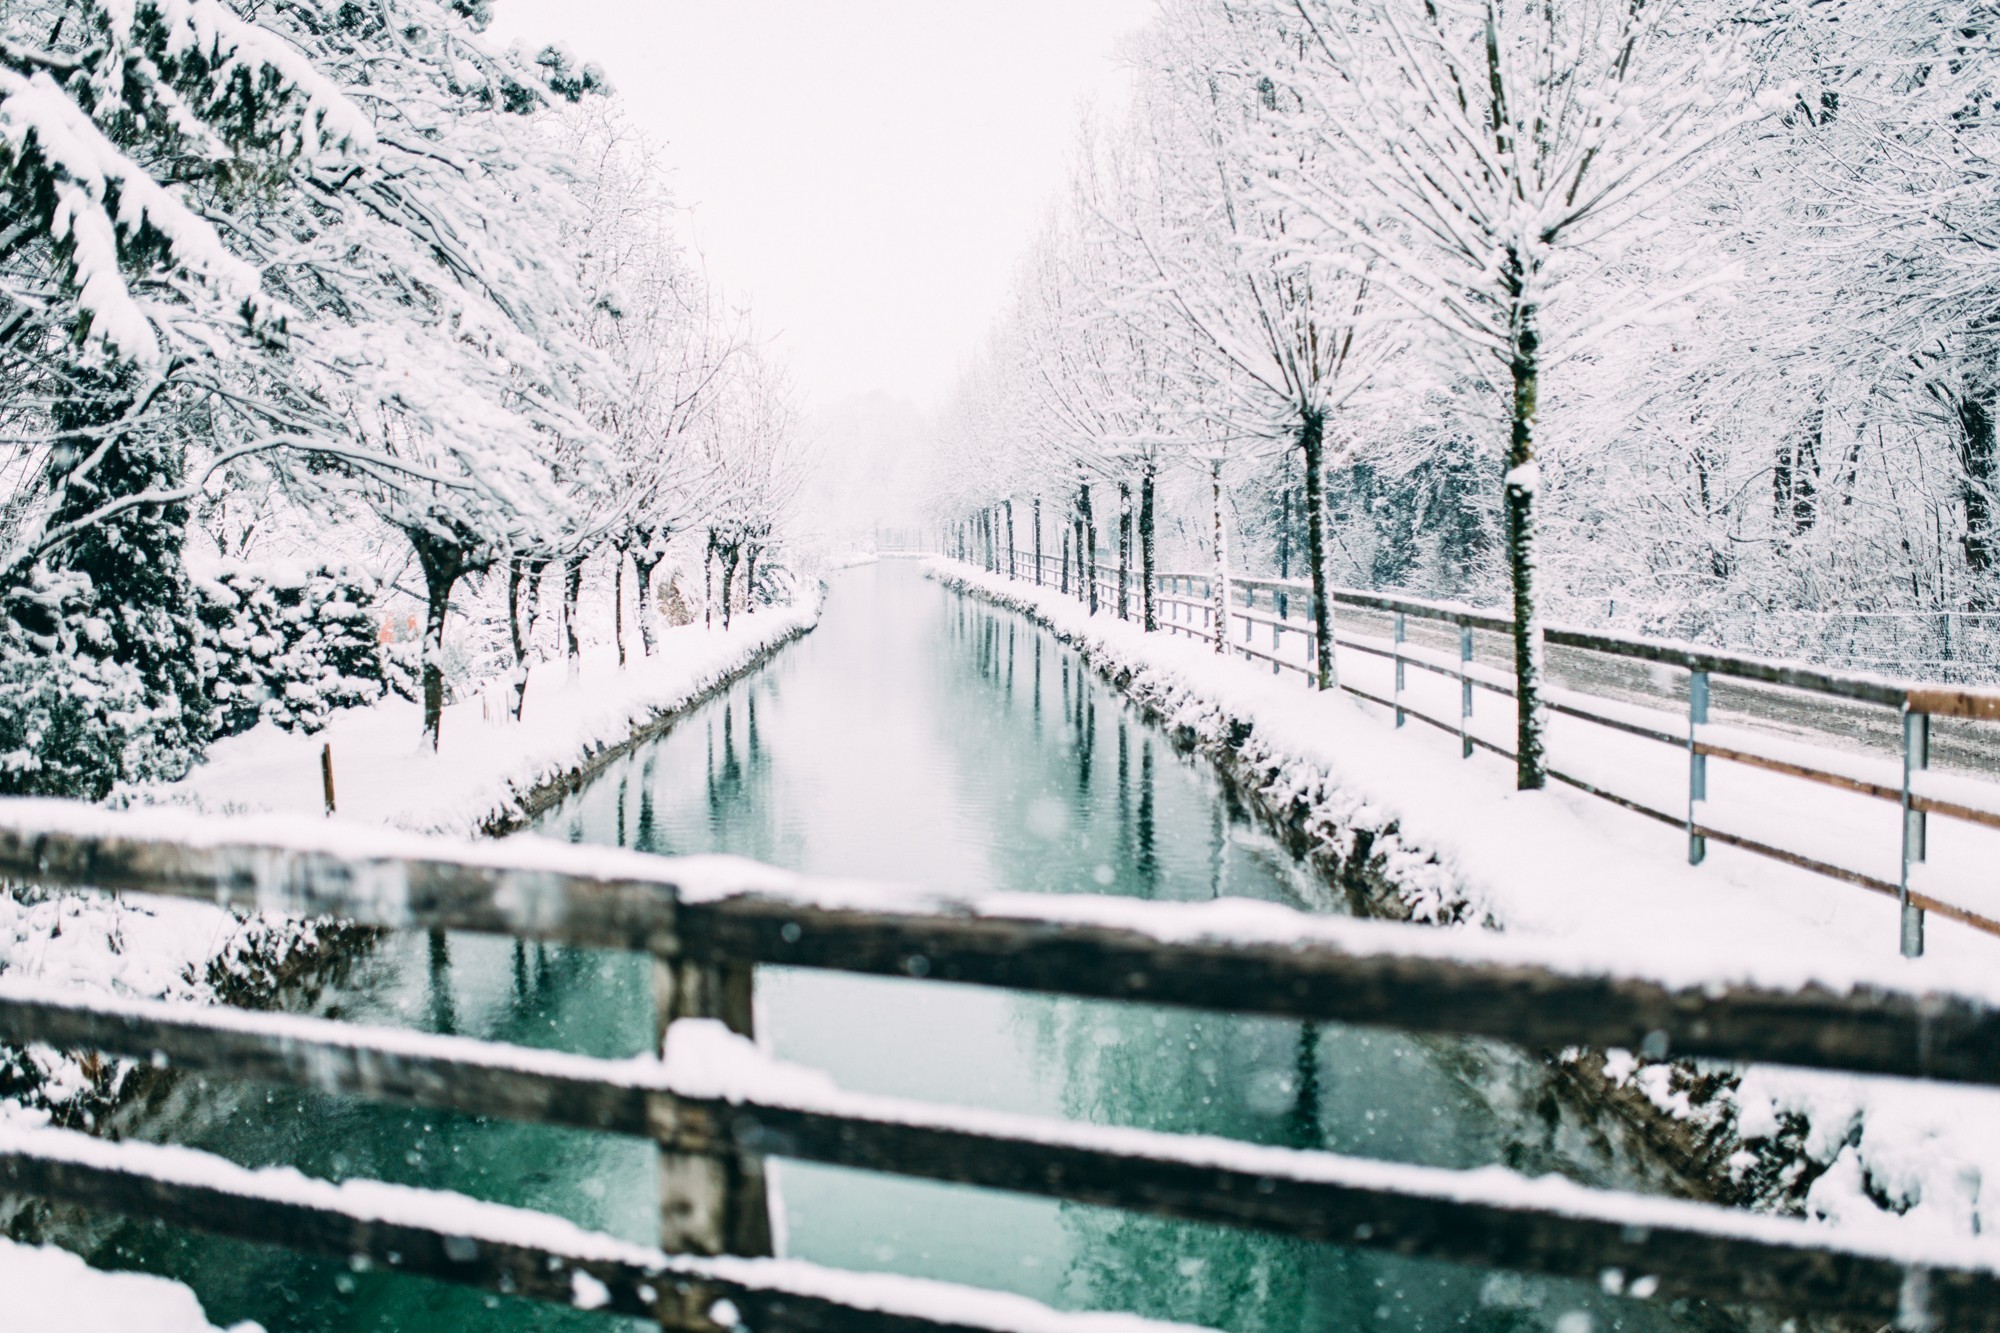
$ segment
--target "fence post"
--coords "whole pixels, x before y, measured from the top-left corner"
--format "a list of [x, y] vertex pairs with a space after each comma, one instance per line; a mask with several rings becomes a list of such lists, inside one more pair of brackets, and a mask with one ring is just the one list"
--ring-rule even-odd
[[1706, 756], [1697, 752], [1697, 729], [1709, 721], [1709, 674], [1704, 671], [1693, 671], [1689, 678], [1689, 724], [1688, 741], [1689, 763], [1689, 791], [1687, 821], [1688, 857], [1690, 865], [1699, 865], [1704, 861], [1706, 852], [1706, 837], [1696, 832], [1696, 805], [1706, 800]]
[[1904, 774], [1901, 799], [1903, 826], [1899, 897], [1901, 913], [1901, 953], [1906, 957], [1920, 957], [1924, 951], [1924, 910], [1910, 901], [1910, 875], [1912, 864], [1922, 864], [1926, 858], [1927, 814], [1915, 808], [1912, 796], [1912, 777], [1929, 766], [1930, 714], [1910, 709], [1906, 701], [1904, 713]]
[[1400, 611], [1394, 616], [1394, 675], [1395, 725], [1398, 729], [1405, 725], [1405, 712], [1401, 705], [1401, 695], [1405, 686], [1405, 663], [1403, 657], [1403, 646], [1406, 641], [1406, 614]]
[[[1282, 624], [1274, 623], [1272, 627], [1272, 636], [1273, 659], [1272, 669], [1274, 677], [1280, 675], [1282, 668]], [[1283, 594], [1276, 590], [1272, 590], [1272, 605], [1274, 613], [1274, 620], [1280, 622], [1285, 618]]]
[[1468, 671], [1473, 657], [1472, 627], [1468, 624], [1460, 624], [1460, 661], [1461, 701], [1460, 736], [1463, 759], [1471, 758], [1474, 747], [1468, 730], [1473, 711], [1473, 685]]
[[[720, 1137], [720, 1126], [712, 1126], [715, 1153], [688, 1153], [662, 1147], [659, 1153], [661, 1247], [669, 1253], [763, 1257], [774, 1252], [763, 1159], [736, 1154]], [[753, 1036], [752, 999], [753, 967], [746, 963], [702, 964], [682, 957], [656, 955], [653, 961], [655, 1030], [662, 1043], [670, 1023], [682, 1018], [714, 1018], [745, 1038]]]

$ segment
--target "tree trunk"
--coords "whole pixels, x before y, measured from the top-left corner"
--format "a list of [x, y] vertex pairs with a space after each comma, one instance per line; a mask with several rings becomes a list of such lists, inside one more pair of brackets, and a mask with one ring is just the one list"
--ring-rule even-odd
[[580, 675], [580, 639], [577, 622], [582, 578], [585, 555], [574, 554], [565, 558], [563, 600], [567, 663], [569, 678], [574, 679]]
[[1118, 589], [1118, 615], [1120, 619], [1129, 619], [1129, 605], [1132, 527], [1131, 490], [1128, 482], [1120, 481], [1119, 486], [1119, 552]]
[[744, 609], [746, 616], [755, 612], [755, 570], [760, 548], [751, 544], [746, 551], [746, 557], [744, 581]]
[[470, 566], [464, 546], [427, 531], [409, 534], [424, 575], [427, 597], [425, 633], [422, 642], [423, 732], [435, 752], [440, 745], [442, 709], [444, 705], [444, 678], [441, 664], [446, 620], [452, 588]]
[[[2000, 442], [1996, 442], [1996, 428], [1993, 397], [1968, 392], [1957, 399], [1957, 413], [1961, 430], [1960, 448], [1962, 465], [1961, 494], [1965, 523], [1963, 550], [1968, 571], [1976, 575], [1986, 574], [2000, 562], [1993, 525], [1996, 482], [2000, 482]], [[1985, 588], [1975, 588], [1975, 599], [1983, 605]]]
[[[1517, 715], [1517, 787], [1522, 790], [1542, 789], [1546, 783], [1545, 737], [1546, 715], [1542, 692], [1544, 652], [1538, 609], [1536, 503], [1540, 481], [1534, 434], [1537, 407], [1539, 368], [1539, 334], [1533, 305], [1517, 310], [1510, 369], [1513, 382], [1512, 422], [1504, 486], [1505, 533], [1513, 600], [1512, 632], [1515, 660]], [[1518, 288], [1525, 285], [1518, 257], [1509, 255], [1510, 272]]]
[[1155, 464], [1149, 459], [1142, 473], [1139, 518], [1139, 540], [1141, 556], [1142, 600], [1142, 627], [1147, 632], [1156, 632], [1158, 628], [1156, 589], [1155, 524], [1154, 498]]
[[627, 552], [624, 548], [614, 547], [614, 634], [618, 665], [622, 669], [626, 664], [626, 652], [624, 634], [624, 615], [623, 592], [624, 574]]
[[1032, 499], [1033, 550], [1034, 562], [1034, 582], [1038, 587], [1044, 583], [1041, 511], [1041, 502], [1038, 495]]
[[732, 622], [734, 579], [740, 556], [739, 548], [732, 546], [725, 548], [725, 557], [722, 576], [722, 604], [724, 629], [728, 631]]
[[651, 606], [652, 578], [663, 557], [650, 553], [646, 546], [634, 550], [633, 559], [636, 582], [635, 592], [636, 610], [644, 655], [651, 656], [655, 653], [656, 641]]
[[1229, 604], [1228, 557], [1223, 505], [1222, 460], [1216, 457], [1210, 463], [1212, 498], [1213, 533], [1213, 557], [1212, 600], [1214, 620], [1214, 651], [1225, 656], [1229, 648], [1228, 616]]
[[1008, 579], [1013, 580], [1017, 577], [1015, 554], [1015, 541], [1011, 498], [1002, 501], [1004, 520], [1004, 535], [1006, 551], [1006, 571]]
[[528, 640], [521, 614], [521, 599], [528, 563], [527, 557], [516, 554], [510, 557], [507, 586], [509, 629], [514, 661], [511, 684], [513, 698], [511, 713], [518, 722], [522, 715], [528, 675]]
[[713, 610], [713, 567], [716, 545], [714, 534], [711, 530], [704, 556], [704, 595], [703, 606], [704, 628], [712, 628]]
[[1318, 410], [1308, 410], [1302, 414], [1299, 439], [1304, 459], [1304, 484], [1311, 585], [1311, 619], [1316, 631], [1316, 672], [1318, 689], [1329, 690], [1338, 684], [1332, 608], [1326, 577], [1324, 479], [1324, 418]]
[[536, 633], [540, 618], [541, 601], [540, 596], [540, 587], [548, 562], [548, 557], [539, 557], [530, 560], [528, 568], [528, 581], [524, 619], [524, 636], [531, 658], [536, 648]]
[[1070, 531], [1066, 528], [1063, 533], [1060, 573], [1060, 590], [1064, 595], [1068, 595], [1070, 588], [1070, 566], [1071, 536]]
[[1088, 610], [1094, 615], [1099, 608], [1098, 584], [1096, 564], [1097, 536], [1094, 521], [1089, 484], [1083, 481], [1079, 486], [1079, 513], [1080, 531], [1079, 544], [1086, 581]]

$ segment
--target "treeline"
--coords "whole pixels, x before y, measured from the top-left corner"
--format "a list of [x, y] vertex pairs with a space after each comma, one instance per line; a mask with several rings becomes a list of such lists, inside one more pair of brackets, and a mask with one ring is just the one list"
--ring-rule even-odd
[[1092, 552], [1131, 522], [1132, 561], [1151, 570], [1160, 539], [1213, 561], [1310, 575], [1322, 625], [1328, 579], [1511, 603], [1520, 701], [1519, 782], [1542, 783], [1541, 621], [1549, 611], [1683, 636], [1754, 618], [2000, 611], [2000, 457], [1994, 427], [2000, 382], [1995, 10], [1966, 0], [1664, 0], [1167, 0], [1133, 51], [1135, 86], [1128, 112], [1085, 133], [1070, 194], [1022, 267], [1012, 308], [948, 414], [933, 489], [945, 524], [1047, 509]]
[[767, 555], [796, 481], [796, 412], [784, 375], [676, 239], [673, 207], [652, 149], [627, 128], [601, 74], [557, 49], [500, 52], [483, 40], [488, 0], [386, 0], [267, 4], [222, 0], [19, 0], [0, 10], [0, 402], [7, 453], [0, 502], [0, 790], [100, 793], [116, 781], [175, 777], [193, 761], [245, 688], [216, 678], [185, 560], [341, 556], [416, 570], [405, 586], [425, 604], [419, 691], [433, 744], [444, 704], [447, 615], [474, 579], [512, 626], [517, 706], [531, 648], [521, 623], [527, 597], [555, 572], [572, 627], [586, 559], [612, 559], [622, 627], [625, 570], [633, 571], [644, 651], [654, 646], [647, 596], [670, 543], [684, 534], [729, 581]]

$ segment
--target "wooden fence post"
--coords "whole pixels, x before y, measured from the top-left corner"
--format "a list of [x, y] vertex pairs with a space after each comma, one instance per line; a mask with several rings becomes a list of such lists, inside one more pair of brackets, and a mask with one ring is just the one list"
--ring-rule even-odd
[[[774, 1252], [763, 1158], [734, 1154], [725, 1142], [716, 1142], [717, 1154], [680, 1152], [663, 1146], [659, 1152], [661, 1247], [668, 1253], [762, 1257]], [[655, 1031], [662, 1044], [669, 1025], [683, 1018], [716, 1018], [738, 1035], [753, 1037], [753, 967], [750, 963], [707, 964], [676, 957], [657, 957], [653, 959]]]

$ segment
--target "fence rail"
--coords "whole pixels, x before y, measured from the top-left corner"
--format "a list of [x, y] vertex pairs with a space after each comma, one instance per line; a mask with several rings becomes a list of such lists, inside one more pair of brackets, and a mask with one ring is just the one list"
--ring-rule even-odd
[[[1547, 768], [1549, 778], [1685, 832], [1690, 863], [1701, 864], [1712, 841], [1897, 899], [1900, 905], [1899, 948], [1908, 957], [1923, 953], [1925, 914], [1934, 913], [1987, 934], [2000, 935], [2000, 915], [1928, 893], [1915, 883], [1927, 858], [1931, 815], [2000, 830], [2000, 782], [1940, 781], [1930, 770], [1933, 717], [2000, 723], [2000, 689], [1902, 680], [1712, 649], [1704, 645], [1626, 636], [1557, 623], [1543, 629], [1544, 643], [1611, 660], [1674, 668], [1688, 675], [1685, 717], [1576, 690], [1544, 689], [1549, 711], [1592, 725], [1670, 746], [1686, 754], [1689, 799], [1673, 810], [1621, 793], [1556, 764]], [[1512, 759], [1513, 748], [1475, 732], [1475, 691], [1514, 698], [1512, 674], [1474, 661], [1474, 633], [1512, 635], [1512, 619], [1489, 608], [1348, 589], [1331, 589], [1331, 605], [1393, 618], [1388, 639], [1333, 630], [1337, 647], [1392, 662], [1394, 687], [1385, 695], [1334, 676], [1334, 687], [1392, 711], [1398, 728], [1411, 719], [1457, 736], [1465, 759], [1481, 750]], [[1713, 759], [1895, 804], [1902, 812], [1898, 876], [1892, 879], [1720, 824], [1708, 800], [1708, 765]], [[1305, 580], [1227, 576], [1220, 600], [1212, 574], [1156, 571], [1154, 594], [1159, 630], [1215, 644], [1220, 613], [1228, 653], [1299, 674], [1309, 686], [1317, 684], [1318, 627], [1310, 617], [1311, 587]], [[1711, 679], [1718, 677], [1896, 712], [1901, 730], [1901, 762], [1854, 759], [1821, 749], [1808, 754], [1749, 730], [1709, 722]], [[1099, 606], [1124, 619], [1140, 619], [1144, 590], [1131, 572], [1111, 563], [1059, 561], [1001, 549], [984, 563], [990, 572], [1068, 590], [1097, 589]], [[1438, 716], [1405, 697], [1410, 668], [1458, 681], [1458, 716]], [[1457, 658], [1408, 642], [1406, 626], [1412, 619], [1458, 629]]]
[[663, 1248], [630, 1246], [519, 1210], [365, 1182], [336, 1186], [238, 1169], [208, 1156], [49, 1130], [0, 1130], [0, 1187], [258, 1241], [367, 1260], [440, 1279], [658, 1319], [664, 1328], [851, 1328], [1066, 1327], [1065, 1318], [1010, 1298], [717, 1255], [764, 1252], [762, 1162], [773, 1155], [994, 1188], [1462, 1262], [1599, 1281], [1633, 1295], [1682, 1296], [2000, 1330], [2000, 1244], [1899, 1239], [1487, 1170], [1464, 1172], [860, 1096], [803, 1083], [748, 1042], [752, 967], [769, 963], [1503, 1038], [1538, 1050], [1581, 1043], [2000, 1085], [2000, 983], [1961, 993], [1914, 992], [1888, 967], [1800, 987], [1746, 985], [1682, 958], [1580, 962], [1529, 941], [1323, 917], [1258, 903], [1175, 904], [1014, 894], [960, 897], [806, 880], [745, 862], [667, 859], [550, 844], [468, 845], [298, 823], [203, 820], [0, 801], [0, 873], [42, 884], [140, 890], [268, 909], [326, 912], [397, 929], [450, 927], [651, 951], [658, 963], [665, 1058], [613, 1061], [306, 1018], [70, 995], [0, 980], [0, 1039], [88, 1048], [210, 1075], [648, 1138], [661, 1152]]

